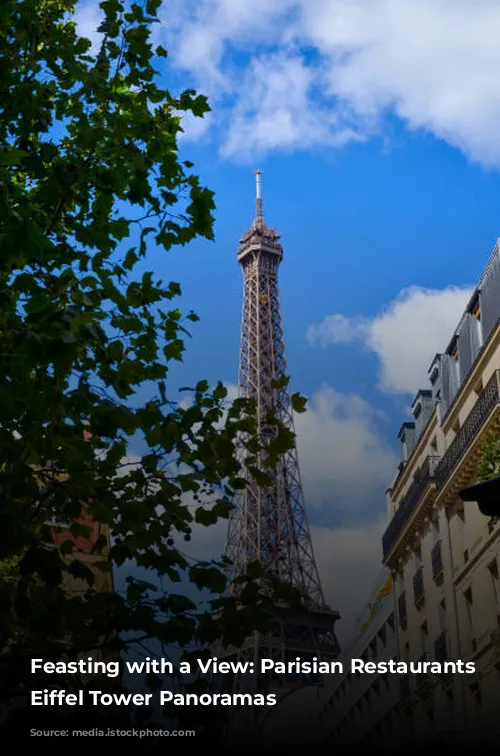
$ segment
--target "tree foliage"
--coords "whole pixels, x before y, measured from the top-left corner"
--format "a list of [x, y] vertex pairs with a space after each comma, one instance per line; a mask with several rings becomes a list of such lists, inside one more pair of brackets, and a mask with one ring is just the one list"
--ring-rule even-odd
[[493, 434], [489, 434], [478, 466], [477, 476], [479, 482], [484, 482], [498, 476], [500, 473], [500, 438]]
[[[224, 589], [223, 564], [191, 564], [178, 544], [190, 538], [193, 521], [206, 526], [229, 514], [232, 494], [243, 483], [235, 449], [239, 438], [246, 437], [249, 461], [257, 471], [258, 451], [252, 402], [239, 400], [229, 405], [221, 382], [213, 389], [202, 379], [191, 390], [191, 404], [180, 403], [169, 376], [171, 365], [182, 360], [188, 326], [197, 320], [195, 313], [182, 313], [176, 301], [182, 293], [179, 283], [158, 281], [144, 269], [148, 249], [155, 247], [168, 252], [199, 237], [213, 238], [214, 197], [179, 154], [177, 143], [184, 112], [201, 117], [209, 110], [205, 98], [190, 90], [174, 96], [161, 81], [166, 51], [151, 41], [160, 0], [123, 4], [116, 0], [99, 3], [103, 13], [98, 50], [76, 32], [74, 0], [3, 0], [0, 8], [0, 410], [0, 612], [0, 678], [4, 697], [11, 694], [15, 683], [35, 684], [26, 660], [33, 657], [49, 658], [102, 646], [119, 651], [127, 643], [147, 637], [165, 644], [207, 643], [220, 635], [237, 642], [254, 626], [258, 589], [254, 577], [247, 586], [247, 607], [237, 611], [228, 599], [220, 600], [224, 610], [218, 623], [185, 596], [159, 593], [155, 585], [131, 578], [125, 595], [107, 595], [91, 590], [95, 577], [73, 553], [70, 540], [61, 550], [49, 547], [54, 537], [46, 524], [51, 519], [70, 523], [73, 536], [88, 536], [88, 527], [79, 521], [83, 510], [112, 531], [111, 551], [102, 553], [100, 569], [109, 570], [130, 560], [177, 584], [185, 579], [214, 593]], [[66, 574], [83, 579], [90, 588], [81, 596], [68, 596], [62, 585]], [[266, 452], [272, 466], [293, 440], [279, 433]], [[145, 443], [148, 451], [130, 463], [139, 443]], [[299, 396], [294, 398], [296, 409], [303, 409]], [[106, 546], [101, 538], [95, 552]]]
[[[485, 446], [481, 456], [480, 462], [478, 466], [477, 475], [479, 482], [485, 482], [500, 475], [500, 439], [497, 435], [490, 433], [487, 438]], [[497, 522], [498, 518], [494, 517], [491, 519], [493, 523]]]

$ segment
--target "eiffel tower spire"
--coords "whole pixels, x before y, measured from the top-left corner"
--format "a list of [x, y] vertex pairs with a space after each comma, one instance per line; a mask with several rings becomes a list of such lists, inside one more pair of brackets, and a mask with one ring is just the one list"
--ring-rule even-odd
[[263, 209], [261, 193], [261, 181], [262, 171], [257, 169], [255, 173], [256, 177], [256, 211], [255, 222], [258, 223], [263, 222]]
[[[261, 171], [256, 171], [256, 214], [252, 228], [241, 238], [238, 259], [243, 271], [244, 288], [239, 371], [239, 392], [241, 396], [255, 399], [257, 403], [259, 434], [264, 444], [272, 439], [277, 430], [265, 422], [269, 412], [275, 412], [283, 426], [294, 433], [294, 422], [290, 396], [287, 387], [275, 388], [274, 384], [287, 375], [284, 337], [280, 308], [278, 284], [278, 268], [284, 256], [279, 234], [266, 225], [263, 218], [261, 190]], [[233, 578], [245, 570], [250, 561], [258, 561], [267, 573], [297, 588], [306, 603], [319, 607], [325, 604], [309, 531], [297, 453], [296, 447], [286, 454], [275, 471], [272, 484], [264, 489], [249, 479], [247, 487], [237, 500], [235, 513], [230, 522], [227, 541], [226, 554], [234, 564]]]
[[[254, 661], [260, 657], [282, 661], [300, 659], [332, 660], [340, 651], [333, 627], [340, 614], [326, 606], [312, 546], [296, 447], [287, 452], [273, 471], [270, 485], [260, 488], [248, 473], [246, 488], [238, 495], [228, 528], [225, 554], [233, 565], [228, 574], [229, 592], [237, 595], [238, 589], [233, 582], [254, 561], [259, 562], [264, 573], [296, 588], [302, 596], [303, 612], [284, 622], [277, 620], [267, 635], [256, 634], [246, 641], [243, 649], [222, 651], [219, 656], [236, 654], [238, 658]], [[265, 446], [278, 430], [268, 422], [269, 412], [276, 414], [282, 426], [294, 432], [293, 411], [288, 387], [282, 379], [287, 376], [284, 336], [279, 298], [278, 271], [283, 258], [283, 251], [279, 234], [264, 222], [261, 192], [261, 171], [256, 171], [256, 213], [252, 226], [240, 239], [238, 258], [243, 274], [243, 305], [239, 367], [239, 396], [255, 399], [257, 405], [258, 431], [261, 443]], [[259, 676], [257, 687], [261, 691], [272, 684]], [[284, 685], [291, 684], [283, 678]]]

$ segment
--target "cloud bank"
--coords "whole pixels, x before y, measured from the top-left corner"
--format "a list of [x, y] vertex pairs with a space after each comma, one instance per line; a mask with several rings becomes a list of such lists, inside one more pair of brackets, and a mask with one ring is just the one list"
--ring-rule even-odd
[[379, 384], [381, 389], [390, 393], [403, 394], [414, 393], [420, 388], [426, 388], [428, 384], [427, 372], [434, 354], [443, 351], [451, 338], [473, 289], [450, 287], [443, 290], [431, 290], [418, 287], [412, 287], [403, 291], [380, 313], [372, 318], [347, 318], [340, 314], [327, 315], [320, 324], [311, 326], [308, 333], [309, 342], [324, 345], [359, 343], [368, 350], [376, 354], [379, 360]]
[[[500, 6], [496, 0], [330, 0], [201, 0], [164, 0], [160, 12], [161, 24], [155, 31], [156, 41], [167, 45], [170, 53], [166, 75], [176, 72], [209, 96], [214, 112], [209, 123], [188, 124], [188, 137], [197, 139], [213, 128], [222, 155], [231, 160], [246, 161], [274, 150], [308, 150], [314, 147], [340, 147], [348, 143], [384, 135], [387, 116], [397, 116], [409, 130], [423, 130], [461, 150], [471, 160], [490, 167], [500, 166], [500, 136], [497, 126], [500, 115], [497, 76], [500, 60]], [[78, 16], [80, 33], [95, 40], [99, 14], [92, 0], [81, 0]]]
[[496, 72], [500, 62], [500, 5], [494, 0], [371, 0], [258, 0], [164, 0], [161, 35], [169, 45], [172, 66], [192, 77], [194, 83], [210, 95], [221, 129], [222, 154], [240, 160], [276, 149], [308, 149], [314, 146], [340, 146], [352, 140], [363, 140], [383, 132], [386, 115], [396, 115], [411, 130], [425, 130], [463, 151], [472, 160], [490, 166], [500, 165], [500, 137], [497, 126], [500, 110]]

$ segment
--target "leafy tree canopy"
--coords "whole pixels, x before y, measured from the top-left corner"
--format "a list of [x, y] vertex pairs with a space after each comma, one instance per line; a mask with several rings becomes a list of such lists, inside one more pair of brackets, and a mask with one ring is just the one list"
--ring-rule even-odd
[[[70, 523], [73, 536], [88, 536], [88, 526], [77, 522], [83, 510], [111, 530], [112, 547], [100, 557], [101, 570], [108, 571], [130, 559], [177, 584], [183, 579], [216, 593], [225, 587], [221, 564], [191, 564], [176, 544], [191, 533], [193, 521], [207, 526], [229, 514], [233, 492], [244, 484], [235, 452], [237, 440], [244, 433], [250, 464], [257, 468], [260, 459], [252, 402], [239, 400], [229, 405], [223, 384], [211, 389], [204, 379], [193, 387], [190, 407], [181, 406], [169, 381], [169, 367], [182, 359], [187, 326], [198, 319], [194, 313], [182, 313], [175, 301], [181, 294], [179, 283], [156, 281], [150, 272], [138, 273], [152, 244], [166, 252], [202, 237], [213, 239], [214, 196], [179, 156], [177, 142], [184, 112], [201, 117], [209, 110], [205, 98], [190, 90], [176, 96], [159, 83], [158, 71], [168, 53], [151, 41], [160, 0], [146, 0], [125, 6], [117, 0], [102, 1], [101, 45], [94, 55], [90, 41], [78, 35], [75, 22], [76, 0], [3, 0], [0, 4], [0, 424], [0, 644], [0, 679], [4, 698], [12, 694], [15, 683], [37, 685], [26, 662], [33, 657], [49, 658], [102, 646], [119, 651], [125, 643], [147, 637], [166, 644], [206, 643], [219, 636], [238, 642], [255, 625], [256, 583], [251, 581], [241, 596], [248, 606], [238, 612], [227, 598], [219, 606], [225, 609], [218, 624], [183, 595], [161, 594], [145, 581], [131, 580], [126, 595], [106, 595], [89, 589], [83, 596], [67, 596], [62, 581], [68, 573], [93, 585], [95, 576], [74, 555], [71, 540], [60, 549], [51, 548], [52, 532], [45, 524], [52, 519]], [[266, 451], [271, 468], [294, 439], [280, 432]], [[138, 438], [146, 442], [147, 451], [135, 466], [126, 464]], [[194, 511], [186, 505], [186, 494], [198, 502]], [[102, 537], [94, 548], [97, 554], [106, 544]], [[295, 398], [296, 409], [304, 409], [299, 397]]]

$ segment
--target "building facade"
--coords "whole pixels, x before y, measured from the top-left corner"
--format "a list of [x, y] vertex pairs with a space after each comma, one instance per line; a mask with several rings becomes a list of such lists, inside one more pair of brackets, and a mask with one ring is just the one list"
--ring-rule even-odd
[[358, 619], [356, 638], [343, 652], [339, 660], [343, 662], [343, 673], [335, 676], [332, 682], [326, 681], [319, 716], [321, 739], [325, 746], [349, 745], [386, 747], [401, 736], [401, 716], [398, 705], [400, 700], [400, 680], [397, 675], [385, 674], [352, 674], [350, 670], [351, 659], [361, 659], [372, 662], [381, 662], [397, 659], [398, 653], [394, 600], [391, 574], [384, 569], [377, 580], [375, 588], [364, 611]]
[[500, 651], [497, 640], [500, 623], [500, 525], [482, 515], [476, 503], [463, 505], [458, 491], [476, 481], [478, 465], [489, 438], [500, 436], [500, 246], [498, 242], [445, 350], [433, 358], [429, 370], [429, 385], [417, 393], [412, 407], [413, 421], [403, 423], [399, 435], [403, 459], [387, 494], [389, 523], [383, 538], [384, 563], [393, 575], [399, 654], [402, 661], [473, 661], [477, 672], [466, 675], [412, 675], [401, 691], [400, 712], [416, 740], [471, 736], [475, 739], [497, 734], [500, 697]]

